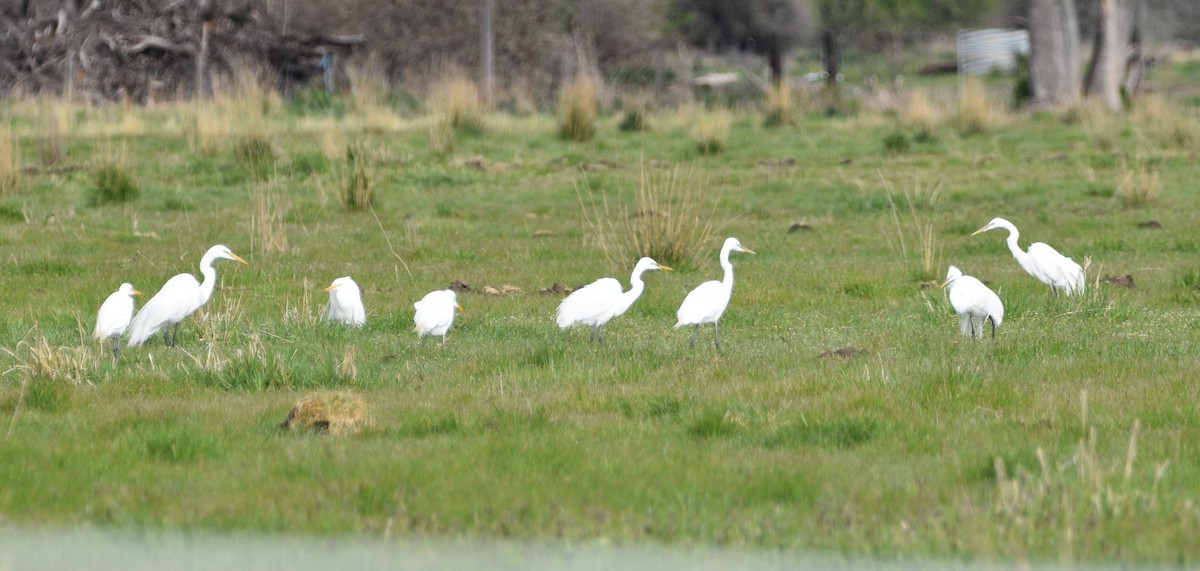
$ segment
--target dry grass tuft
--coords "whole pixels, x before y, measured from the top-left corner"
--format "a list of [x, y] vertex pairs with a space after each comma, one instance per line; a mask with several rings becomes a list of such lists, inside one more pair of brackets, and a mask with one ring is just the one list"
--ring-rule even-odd
[[355, 361], [356, 353], [354, 346], [347, 346], [344, 350], [342, 361], [340, 363], [337, 372], [337, 378], [343, 382], [353, 383], [357, 381], [358, 377], [358, 373]]
[[98, 363], [102, 360], [88, 353], [87, 345], [79, 347], [54, 346], [41, 334], [39, 326], [35, 325], [32, 334], [32, 340], [22, 340], [12, 349], [6, 348], [2, 349], [17, 363], [10, 370], [22, 372], [27, 379], [36, 380], [46, 380], [74, 385], [91, 385], [96, 375]]
[[1139, 162], [1134, 168], [1124, 163], [1120, 170], [1117, 185], [1117, 194], [1125, 207], [1136, 207], [1141, 206], [1156, 199], [1160, 193], [1161, 187], [1159, 170], [1151, 167], [1143, 161]]
[[21, 172], [17, 147], [14, 135], [7, 124], [0, 124], [0, 196], [17, 190], [21, 181]]
[[1003, 110], [991, 100], [982, 81], [972, 78], [963, 82], [959, 91], [957, 114], [955, 118], [955, 124], [960, 133], [964, 135], [972, 135], [984, 133], [1003, 122]]
[[481, 132], [483, 128], [483, 116], [484, 108], [480, 92], [476, 84], [462, 71], [452, 69], [445, 72], [431, 88], [428, 105], [437, 117], [437, 121], [444, 124], [454, 131], [468, 131]]
[[768, 91], [767, 97], [766, 116], [764, 122], [765, 127], [796, 126], [796, 114], [790, 87], [784, 82], [777, 85], [772, 85]]
[[599, 110], [598, 87], [593, 79], [586, 74], [578, 74], [572, 82], [565, 86], [560, 93], [558, 109], [560, 137], [565, 140], [580, 142], [590, 140], [596, 133], [596, 121]]
[[718, 154], [723, 151], [727, 144], [732, 124], [732, 114], [727, 110], [721, 109], [705, 110], [696, 112], [691, 123], [690, 135], [701, 154]]
[[1144, 125], [1148, 130], [1150, 135], [1166, 145], [1189, 149], [1200, 145], [1200, 127], [1195, 116], [1190, 113], [1180, 104], [1171, 102], [1159, 96], [1149, 95], [1139, 99], [1133, 110], [1133, 124]]
[[632, 210], [627, 204], [614, 204], [605, 193], [595, 196], [586, 188], [576, 187], [585, 221], [606, 258], [612, 265], [621, 266], [642, 256], [649, 256], [666, 265], [701, 267], [710, 259], [708, 245], [724, 224], [715, 222], [715, 210], [708, 206], [711, 186], [707, 180], [698, 179], [694, 171], [682, 171], [678, 168], [648, 170], [644, 162]]
[[941, 110], [932, 103], [926, 91], [922, 90], [912, 90], [903, 100], [900, 111], [901, 119], [906, 125], [926, 132], [930, 132], [936, 129], [942, 120]]
[[388, 93], [390, 88], [381, 64], [373, 60], [360, 65], [348, 67], [347, 71], [351, 84], [352, 110], [361, 120], [364, 127], [367, 131], [375, 133], [386, 133], [401, 130], [404, 126], [403, 120], [386, 103]]
[[357, 433], [369, 422], [366, 402], [361, 396], [340, 390], [339, 392], [319, 392], [301, 398], [291, 410], [281, 427], [285, 429], [304, 429], [336, 436]]
[[198, 102], [193, 106], [191, 126], [188, 130], [190, 135], [189, 140], [193, 149], [207, 156], [212, 156], [225, 146], [226, 142], [231, 136], [234, 119], [219, 106], [210, 103]]
[[942, 267], [943, 246], [938, 245], [933, 214], [922, 215], [920, 211], [935, 206], [940, 196], [942, 188], [941, 182], [931, 186], [924, 186], [918, 181], [911, 190], [907, 188], [903, 189], [904, 205], [903, 209], [897, 203], [892, 183], [884, 178], [882, 183], [887, 192], [897, 240], [888, 243], [894, 248], [898, 243], [900, 258], [906, 265], [914, 253], [920, 256], [914, 277], [919, 281], [937, 280]]
[[64, 101], [50, 100], [39, 105], [37, 127], [39, 134], [36, 146], [39, 160], [43, 166], [57, 166], [67, 162], [70, 130], [70, 105]]
[[257, 238], [257, 252], [272, 254], [282, 254], [288, 250], [288, 237], [286, 224], [287, 206], [282, 189], [282, 182], [278, 179], [270, 181], [253, 185], [251, 189], [251, 198], [253, 207], [251, 224], [253, 233]]
[[349, 211], [357, 211], [367, 209], [372, 205], [374, 188], [374, 169], [364, 146], [360, 143], [346, 146], [344, 160], [338, 169], [337, 194], [338, 199], [343, 208]]

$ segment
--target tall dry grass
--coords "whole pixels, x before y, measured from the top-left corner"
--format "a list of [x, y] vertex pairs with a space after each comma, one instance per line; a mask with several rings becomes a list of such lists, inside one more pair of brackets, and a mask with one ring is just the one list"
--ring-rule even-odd
[[251, 222], [252, 232], [252, 244], [258, 247], [255, 251], [268, 254], [282, 254], [288, 250], [288, 236], [286, 223], [287, 207], [282, 181], [278, 179], [274, 179], [253, 185], [251, 190], [252, 214]]
[[911, 127], [926, 132], [934, 131], [941, 123], [943, 119], [941, 110], [932, 101], [927, 91], [919, 89], [915, 89], [908, 92], [902, 102], [899, 110], [902, 122]]
[[773, 127], [792, 126], [796, 125], [796, 112], [791, 89], [785, 82], [770, 86], [767, 94], [766, 111], [764, 122], [765, 127]]
[[390, 87], [381, 64], [373, 59], [363, 63], [348, 67], [347, 72], [351, 85], [351, 111], [361, 122], [365, 130], [374, 133], [386, 133], [401, 130], [404, 126], [403, 120], [386, 102]]
[[65, 101], [55, 99], [42, 101], [38, 105], [37, 124], [38, 134], [36, 146], [37, 152], [40, 163], [45, 166], [58, 166], [67, 162], [69, 149], [71, 106]]
[[482, 131], [484, 108], [482, 97], [479, 88], [466, 74], [459, 70], [452, 69], [444, 72], [432, 86], [428, 98], [427, 105], [434, 113], [438, 121], [455, 131]]
[[1159, 170], [1149, 165], [1144, 161], [1139, 161], [1133, 166], [1123, 164], [1118, 174], [1117, 189], [1116, 195], [1125, 207], [1129, 208], [1141, 206], [1155, 200], [1160, 194], [1161, 186]]
[[585, 222], [595, 242], [613, 265], [622, 266], [642, 256], [649, 256], [661, 263], [678, 266], [701, 267], [710, 259], [708, 245], [727, 221], [717, 221], [715, 209], [710, 206], [711, 185], [707, 179], [700, 178], [694, 170], [683, 170], [679, 167], [664, 169], [649, 169], [642, 163], [639, 182], [631, 204], [619, 197], [610, 197], [605, 191], [597, 194], [584, 187], [576, 187]]
[[960, 85], [957, 111], [954, 121], [956, 127], [961, 134], [966, 135], [982, 134], [1001, 124], [1004, 119], [1004, 113], [1002, 108], [990, 98], [982, 81], [977, 78], [971, 78], [966, 80]]
[[599, 112], [598, 87], [593, 78], [586, 74], [579, 74], [560, 91], [558, 106], [558, 124], [560, 137], [565, 140], [579, 142], [590, 140], [596, 133], [596, 122]]
[[1143, 127], [1149, 135], [1166, 146], [1192, 149], [1200, 146], [1200, 122], [1197, 117], [1180, 104], [1153, 94], [1139, 98], [1133, 108], [1132, 116], [1134, 124]]
[[928, 185], [917, 182], [911, 188], [905, 187], [902, 191], [903, 205], [899, 204], [893, 184], [885, 178], [882, 183], [886, 191], [891, 212], [896, 239], [888, 244], [893, 248], [899, 248], [899, 259], [914, 269], [916, 278], [921, 281], [936, 280], [942, 268], [943, 246], [938, 243], [934, 214], [925, 211], [936, 205], [941, 195], [942, 183]]
[[374, 199], [374, 187], [375, 173], [373, 163], [365, 146], [359, 143], [346, 146], [342, 162], [335, 170], [335, 193], [341, 206], [348, 211], [358, 211], [370, 208]]
[[690, 126], [690, 136], [701, 154], [719, 154], [726, 148], [732, 127], [733, 117], [731, 112], [722, 108], [716, 109], [701, 109], [694, 112]]
[[20, 165], [15, 136], [7, 123], [0, 123], [0, 195], [13, 192], [19, 188], [20, 180]]

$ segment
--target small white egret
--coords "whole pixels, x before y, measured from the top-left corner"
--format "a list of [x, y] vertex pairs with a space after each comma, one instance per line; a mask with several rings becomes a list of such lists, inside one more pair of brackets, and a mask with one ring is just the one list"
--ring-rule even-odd
[[448, 289], [431, 292], [413, 304], [416, 311], [414, 317], [415, 331], [421, 338], [423, 346], [426, 336], [441, 336], [443, 349], [445, 346], [447, 333], [453, 322], [457, 311], [462, 312], [462, 307], [456, 300], [456, 293], [452, 290]]
[[216, 284], [216, 271], [212, 264], [219, 259], [233, 260], [248, 266], [246, 261], [232, 252], [225, 245], [215, 245], [206, 252], [200, 261], [200, 269], [204, 279], [202, 284], [191, 274], [183, 273], [170, 278], [158, 292], [144, 305], [131, 322], [128, 345], [134, 347], [139, 346], [155, 333], [162, 329], [164, 343], [172, 348], [175, 344], [179, 322], [207, 303], [211, 297]]
[[1066, 257], [1050, 246], [1041, 242], [1036, 242], [1030, 245], [1027, 253], [1018, 246], [1019, 231], [1013, 224], [1002, 218], [994, 218], [989, 223], [972, 233], [972, 236], [997, 228], [1002, 228], [1008, 230], [1007, 244], [1014, 257], [1025, 271], [1049, 287], [1055, 296], [1060, 288], [1067, 295], [1084, 292], [1085, 286], [1084, 274], [1082, 268], [1070, 258]]
[[731, 237], [726, 239], [720, 252], [720, 263], [724, 273], [722, 280], [704, 282], [689, 293], [677, 311], [677, 322], [674, 329], [689, 325], [694, 327], [690, 345], [694, 347], [699, 326], [711, 322], [714, 326], [714, 341], [716, 348], [720, 350], [718, 321], [727, 307], [730, 300], [734, 281], [733, 267], [729, 260], [730, 251], [736, 251], [754, 254], [752, 250], [743, 247], [736, 238]]
[[329, 301], [327, 315], [327, 321], [336, 322], [360, 327], [364, 325], [366, 320], [365, 309], [362, 301], [360, 288], [349, 275], [335, 279], [324, 291], [329, 292]]
[[642, 257], [635, 265], [630, 278], [631, 289], [623, 293], [621, 283], [613, 278], [602, 278], [571, 293], [557, 308], [556, 322], [561, 329], [566, 329], [578, 324], [583, 324], [592, 327], [589, 339], [594, 340], [599, 336], [599, 342], [603, 343], [602, 328], [608, 321], [626, 312], [639, 297], [645, 288], [641, 275], [647, 270], [661, 270], [672, 271], [672, 268], [660, 264], [648, 257]]
[[[1004, 308], [998, 296], [978, 279], [964, 274], [957, 267], [950, 265], [945, 279], [941, 287], [948, 290], [950, 303], [959, 317], [961, 334], [965, 337], [983, 337], [985, 322], [990, 321], [992, 326], [992, 335], [994, 339], [996, 329], [1003, 321]], [[978, 329], [975, 327], [978, 320]]]
[[134, 296], [142, 294], [129, 283], [122, 283], [118, 290], [108, 296], [99, 309], [94, 332], [94, 338], [101, 341], [111, 338], [113, 339], [113, 352], [114, 358], [119, 358], [120, 339], [128, 327], [134, 312], [135, 307]]

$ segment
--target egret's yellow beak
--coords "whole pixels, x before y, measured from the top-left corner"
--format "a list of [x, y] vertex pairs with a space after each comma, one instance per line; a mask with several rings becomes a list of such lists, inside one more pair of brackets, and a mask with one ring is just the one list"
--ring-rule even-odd
[[974, 236], [984, 232], [988, 230], [987, 226], [984, 226], [977, 230], [972, 233], [971, 236]]
[[141, 292], [137, 290], [133, 290], [133, 295], [142, 295], [142, 292]]
[[943, 289], [946, 288], [949, 282], [949, 280], [946, 280], [940, 284], [939, 288]]
[[743, 247], [741, 251], [749, 254], [755, 254], [755, 252], [747, 248]]
[[465, 312], [462, 307], [461, 304], [456, 303], [456, 306], [460, 314], [461, 313], [465, 313]]
[[248, 265], [248, 262], [239, 256], [231, 252], [230, 255], [234, 260], [244, 265]]
[[324, 289], [323, 291], [327, 292], [331, 292], [339, 287], [339, 286], [335, 284], [329, 286], [325, 288]]
[[673, 268], [663, 265], [657, 265], [658, 269], [663, 270], [669, 271], [673, 271]]

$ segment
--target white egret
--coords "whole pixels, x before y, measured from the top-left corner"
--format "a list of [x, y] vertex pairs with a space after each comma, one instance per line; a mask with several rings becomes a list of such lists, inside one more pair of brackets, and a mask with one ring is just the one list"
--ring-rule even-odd
[[972, 233], [972, 236], [997, 228], [1002, 228], [1008, 230], [1007, 244], [1014, 257], [1025, 271], [1049, 287], [1055, 296], [1060, 288], [1067, 295], [1084, 292], [1085, 286], [1084, 274], [1081, 266], [1045, 243], [1037, 242], [1030, 245], [1027, 253], [1018, 246], [1019, 231], [1013, 224], [1002, 218], [994, 218], [989, 223]]
[[208, 250], [201, 259], [200, 266], [203, 282], [199, 282], [193, 275], [185, 273], [179, 274], [169, 279], [164, 285], [141, 309], [134, 318], [130, 326], [128, 346], [138, 347], [155, 333], [162, 329], [164, 343], [172, 348], [175, 344], [179, 322], [207, 303], [211, 297], [216, 283], [216, 271], [212, 264], [219, 259], [233, 260], [248, 266], [246, 261], [232, 252], [225, 245], [215, 245]]
[[694, 327], [690, 345], [694, 347], [699, 326], [711, 322], [714, 326], [714, 341], [716, 348], [720, 350], [718, 321], [727, 307], [730, 300], [734, 281], [733, 267], [729, 260], [730, 251], [736, 251], [754, 254], [754, 252], [742, 246], [736, 238], [731, 237], [726, 239], [720, 253], [720, 263], [724, 273], [722, 280], [704, 282], [689, 293], [677, 311], [677, 322], [674, 329], [689, 325]]
[[602, 328], [608, 321], [626, 312], [639, 297], [645, 288], [641, 275], [647, 270], [661, 270], [672, 271], [672, 268], [660, 264], [648, 257], [642, 257], [634, 266], [630, 279], [631, 287], [629, 291], [623, 292], [620, 282], [613, 278], [602, 278], [571, 293], [557, 308], [556, 322], [561, 329], [566, 329], [578, 324], [583, 324], [592, 327], [589, 339], [593, 340], [598, 336], [599, 342], [603, 343]]
[[99, 309], [94, 332], [94, 338], [101, 341], [111, 338], [113, 339], [113, 352], [114, 358], [119, 358], [120, 339], [128, 327], [134, 312], [135, 307], [134, 296], [142, 294], [129, 283], [122, 283], [118, 290], [108, 296]]
[[329, 301], [327, 315], [327, 321], [336, 322], [360, 327], [364, 325], [366, 320], [365, 309], [363, 305], [359, 286], [348, 276], [335, 279], [324, 291], [329, 292]]
[[421, 338], [423, 346], [426, 336], [441, 336], [443, 349], [445, 346], [447, 333], [453, 322], [457, 311], [462, 312], [462, 306], [456, 301], [456, 293], [452, 290], [448, 289], [431, 292], [413, 304], [416, 311], [414, 317], [415, 331]]
[[[959, 317], [961, 334], [965, 337], [983, 337], [985, 322], [990, 321], [992, 326], [992, 337], [995, 338], [995, 330], [1003, 321], [1004, 308], [998, 296], [978, 279], [964, 274], [957, 267], [950, 265], [945, 279], [941, 287], [948, 290], [950, 303]], [[978, 329], [975, 328], [978, 320]]]

